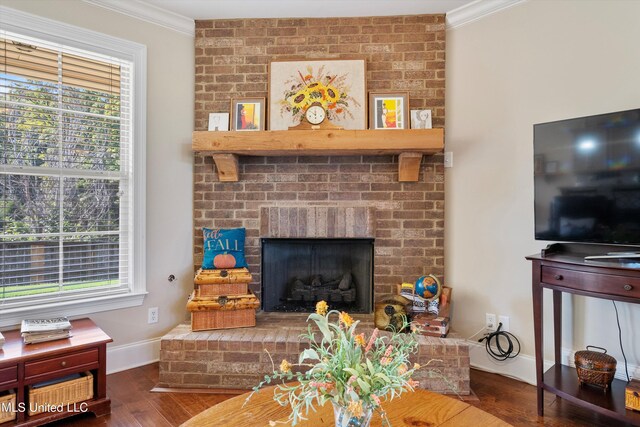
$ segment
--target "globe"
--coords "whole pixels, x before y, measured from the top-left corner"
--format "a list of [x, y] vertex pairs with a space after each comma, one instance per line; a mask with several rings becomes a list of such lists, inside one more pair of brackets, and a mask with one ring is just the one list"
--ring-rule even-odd
[[438, 279], [433, 275], [428, 275], [426, 276], [422, 276], [418, 278], [415, 284], [415, 293], [419, 296], [426, 299], [431, 300], [438, 298], [441, 292], [441, 285]]

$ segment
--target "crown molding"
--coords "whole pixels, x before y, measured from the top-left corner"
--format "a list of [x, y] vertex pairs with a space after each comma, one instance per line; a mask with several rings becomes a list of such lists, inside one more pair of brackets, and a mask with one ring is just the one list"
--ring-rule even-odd
[[84, 2], [101, 7], [138, 19], [193, 37], [195, 37], [195, 21], [192, 19], [156, 6], [136, 0], [83, 0]]
[[457, 28], [508, 8], [528, 0], [477, 0], [473, 2], [453, 10], [446, 14], [447, 29]]

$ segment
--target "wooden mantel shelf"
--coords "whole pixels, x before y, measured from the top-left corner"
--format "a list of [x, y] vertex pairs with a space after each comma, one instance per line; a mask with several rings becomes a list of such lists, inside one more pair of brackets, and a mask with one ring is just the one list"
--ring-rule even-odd
[[212, 156], [217, 168], [220, 181], [239, 181], [238, 156], [303, 156], [326, 155], [338, 156], [345, 155], [399, 155], [399, 181], [410, 182], [418, 181], [421, 161], [423, 156], [442, 152], [444, 147], [443, 128], [434, 129], [372, 130], [302, 130], [241, 132], [199, 131], [193, 132], [192, 148], [194, 152]]

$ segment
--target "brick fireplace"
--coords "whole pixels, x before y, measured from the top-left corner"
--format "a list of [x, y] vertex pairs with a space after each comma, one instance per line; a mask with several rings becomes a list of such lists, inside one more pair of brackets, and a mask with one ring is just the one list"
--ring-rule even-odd
[[[246, 228], [246, 258], [254, 280], [249, 286], [259, 296], [261, 289], [261, 238], [370, 238], [374, 242], [373, 263], [374, 302], [395, 293], [397, 284], [427, 274], [443, 275], [444, 257], [444, 172], [442, 155], [424, 156], [418, 182], [398, 182], [398, 157], [388, 155], [340, 156], [240, 157], [238, 182], [220, 182], [211, 157], [196, 153], [194, 160], [194, 269], [200, 266], [203, 253], [202, 228]], [[267, 97], [268, 65], [273, 58], [365, 58], [367, 65], [367, 91], [408, 91], [411, 109], [432, 109], [433, 127], [444, 127], [445, 49], [445, 15], [417, 15], [411, 16], [340, 18], [252, 19], [196, 21], [195, 55], [196, 59], [195, 130], [206, 130], [209, 112], [229, 112], [232, 97]], [[180, 325], [162, 339], [160, 363], [160, 385], [168, 387], [249, 388], [272, 368], [263, 350], [270, 349], [276, 359], [293, 358], [305, 345], [298, 337], [305, 327], [305, 315], [289, 313], [259, 313], [256, 328], [192, 333], [187, 325]], [[434, 365], [448, 380], [426, 373], [421, 373], [421, 387], [437, 391], [469, 394], [469, 348], [462, 340], [420, 337], [420, 350], [416, 360], [421, 363], [433, 358], [442, 360]], [[361, 316], [363, 327], [372, 326], [372, 315]]]

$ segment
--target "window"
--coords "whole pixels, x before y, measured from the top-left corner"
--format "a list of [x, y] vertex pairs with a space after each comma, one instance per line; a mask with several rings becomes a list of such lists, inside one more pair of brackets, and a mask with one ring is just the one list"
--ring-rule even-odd
[[78, 314], [140, 304], [144, 293], [144, 251], [142, 246], [143, 180], [144, 134], [140, 127], [143, 111], [140, 68], [144, 69], [144, 47], [1, 7], [0, 48], [0, 311], [1, 325], [16, 323], [20, 318], [56, 314]]

